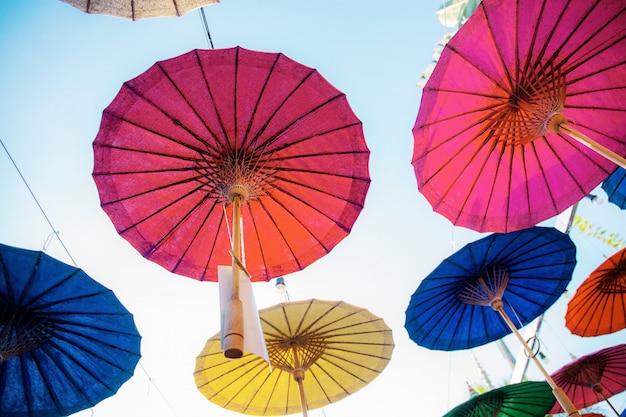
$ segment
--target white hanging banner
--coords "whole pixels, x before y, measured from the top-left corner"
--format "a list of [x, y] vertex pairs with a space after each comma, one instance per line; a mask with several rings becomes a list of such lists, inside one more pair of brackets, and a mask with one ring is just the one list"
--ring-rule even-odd
[[[239, 297], [242, 302], [243, 308], [243, 313], [244, 351], [255, 354], [263, 359], [271, 366], [256, 304], [254, 298], [250, 281], [245, 272], [241, 271], [239, 279]], [[223, 343], [224, 323], [226, 312], [226, 307], [231, 299], [232, 295], [233, 281], [232, 266], [218, 266], [218, 279], [220, 298], [221, 338], [223, 349]]]

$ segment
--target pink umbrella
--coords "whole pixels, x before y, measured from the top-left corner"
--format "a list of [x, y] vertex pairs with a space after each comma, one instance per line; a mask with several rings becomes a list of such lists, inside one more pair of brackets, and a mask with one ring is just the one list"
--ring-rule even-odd
[[419, 189], [435, 210], [457, 225], [480, 231], [506, 232], [527, 228], [558, 214], [584, 197], [620, 165], [626, 167], [626, 137], [623, 132], [626, 112], [626, 78], [623, 73], [626, 60], [626, 3], [622, 0], [591, 1], [587, 0], [485, 0], [446, 46], [431, 77], [425, 86], [418, 116], [413, 130], [414, 144], [413, 164]]
[[[554, 380], [572, 400], [575, 406], [579, 408], [584, 408], [603, 401], [612, 409], [616, 416], [620, 417], [619, 413], [611, 403], [608, 398], [622, 392], [626, 389], [626, 344], [621, 344], [600, 350], [582, 357], [564, 366], [551, 375]], [[557, 403], [550, 411], [550, 413], [563, 413], [563, 407]]]

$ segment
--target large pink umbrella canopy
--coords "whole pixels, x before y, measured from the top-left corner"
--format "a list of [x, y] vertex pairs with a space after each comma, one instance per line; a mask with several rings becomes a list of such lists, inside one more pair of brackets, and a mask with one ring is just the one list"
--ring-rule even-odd
[[266, 280], [302, 269], [331, 251], [350, 231], [363, 206], [370, 181], [368, 170], [369, 153], [363, 134], [362, 124], [352, 111], [345, 96], [317, 72], [279, 53], [258, 52], [238, 47], [226, 49], [197, 50], [157, 63], [141, 75], [125, 83], [110, 105], [104, 110], [100, 130], [94, 142], [94, 177], [103, 207], [119, 233], [145, 257], [175, 273], [200, 280], [217, 281], [217, 265], [231, 265], [234, 229], [232, 195], [241, 195], [242, 241], [240, 260], [246, 266], [252, 281]]
[[[620, 0], [591, 1], [587, 0], [484, 0], [446, 46], [431, 77], [425, 86], [418, 116], [413, 130], [414, 144], [413, 164], [419, 189], [435, 210], [457, 225], [480, 231], [508, 232], [529, 227], [558, 214], [584, 197], [616, 168], [614, 159], [626, 156], [626, 80], [624, 69], [626, 58], [626, 3]], [[606, 152], [602, 155], [563, 133], [566, 125], [591, 138]], [[562, 131], [555, 134], [550, 128]]]

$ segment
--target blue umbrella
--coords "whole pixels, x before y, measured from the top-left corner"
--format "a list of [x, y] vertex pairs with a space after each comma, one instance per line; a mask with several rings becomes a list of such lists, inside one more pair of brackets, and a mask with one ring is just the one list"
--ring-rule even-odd
[[65, 264], [41, 252], [22, 249], [0, 244], [0, 416], [65, 416], [93, 406], [102, 400], [116, 393], [120, 386], [131, 377], [140, 357], [140, 338], [132, 316], [111, 291], [92, 279], [80, 269]]
[[[531, 349], [517, 330], [545, 312], [563, 293], [571, 279], [576, 262], [576, 248], [569, 236], [553, 228], [533, 227], [510, 233], [495, 233], [467, 245], [446, 259], [425, 278], [412, 296], [407, 310], [405, 327], [413, 341], [426, 348], [449, 351], [473, 348], [499, 339], [513, 332], [540, 369], [553, 389], [555, 397], [564, 405], [564, 409], [576, 412], [574, 408], [535, 357]], [[515, 318], [517, 325], [509, 318]]]
[[607, 194], [609, 202], [613, 203], [622, 209], [626, 209], [626, 169], [620, 167], [615, 171], [602, 183], [601, 187]]
[[431, 349], [448, 351], [473, 348], [499, 339], [511, 333], [511, 329], [492, 309], [492, 303], [499, 300], [507, 316], [518, 318], [520, 327], [529, 323], [554, 303], [563, 293], [571, 279], [576, 260], [576, 248], [569, 236], [553, 228], [534, 227], [529, 229], [504, 234], [494, 233], [467, 245], [446, 259], [423, 280], [413, 295], [406, 313], [406, 328], [412, 340], [421, 346]]

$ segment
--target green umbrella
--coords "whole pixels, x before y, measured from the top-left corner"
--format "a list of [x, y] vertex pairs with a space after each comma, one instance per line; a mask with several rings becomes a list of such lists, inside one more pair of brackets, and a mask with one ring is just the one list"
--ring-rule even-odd
[[544, 417], [547, 412], [552, 408], [556, 400], [548, 383], [542, 382], [527, 381], [520, 383], [504, 386], [473, 397], [447, 413], [444, 417]]

